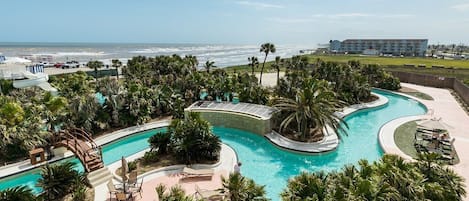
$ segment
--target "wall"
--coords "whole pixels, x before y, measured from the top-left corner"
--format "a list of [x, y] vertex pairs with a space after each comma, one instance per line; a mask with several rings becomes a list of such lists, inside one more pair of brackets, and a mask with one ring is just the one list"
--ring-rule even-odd
[[469, 105], [469, 87], [467, 86], [459, 80], [455, 79], [454, 83], [453, 88], [464, 101], [465, 103]]
[[454, 78], [451, 78], [431, 75], [419, 74], [404, 72], [390, 72], [395, 76], [399, 78], [401, 82], [411, 83], [421, 85], [434, 87], [441, 88], [448, 88], [452, 89], [463, 99], [466, 104], [469, 104], [469, 87], [465, 85], [460, 81]]
[[[264, 120], [246, 115], [238, 113], [226, 112], [218, 111], [196, 110], [191, 110], [192, 112], [196, 112], [200, 113], [201, 117], [209, 122], [214, 126], [228, 127], [247, 131], [261, 135], [264, 135], [271, 132], [272, 128], [270, 119], [268, 120]], [[185, 113], [190, 112], [186, 110]]]

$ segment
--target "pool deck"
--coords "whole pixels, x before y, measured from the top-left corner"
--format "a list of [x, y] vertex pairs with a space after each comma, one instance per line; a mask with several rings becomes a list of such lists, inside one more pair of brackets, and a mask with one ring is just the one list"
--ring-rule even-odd
[[[450, 136], [456, 139], [454, 143], [460, 161], [458, 164], [451, 166], [458, 174], [465, 178], [466, 190], [469, 193], [469, 117], [453, 96], [449, 90], [445, 89], [429, 87], [405, 83], [401, 83], [402, 86], [414, 89], [432, 96], [435, 100], [424, 100], [413, 97], [414, 99], [418, 100], [426, 106], [429, 110], [433, 111], [433, 117], [442, 118], [441, 120], [454, 128], [449, 129]], [[411, 156], [408, 156], [398, 149], [394, 142], [394, 130], [403, 123], [420, 118], [426, 118], [430, 117], [430, 114], [422, 116], [406, 117], [394, 120], [384, 125], [382, 131], [380, 131], [380, 143], [386, 153], [399, 155], [405, 158], [409, 158]], [[469, 195], [463, 199], [465, 200], [469, 200]]]
[[[221, 176], [227, 177], [229, 173], [233, 171], [234, 165], [237, 161], [237, 157], [235, 151], [230, 147], [228, 145], [222, 144], [222, 148], [220, 152], [220, 161], [217, 163], [212, 165], [196, 164], [190, 166], [195, 169], [205, 169], [207, 168], [214, 169], [214, 175], [211, 177], [187, 178], [183, 178], [181, 174], [180, 174], [185, 165], [175, 165], [161, 168], [147, 172], [138, 176], [138, 182], [143, 178], [142, 196], [136, 195], [135, 200], [146, 200], [151, 201], [155, 200], [155, 187], [161, 183], [165, 185], [168, 189], [175, 185], [180, 185], [185, 191], [187, 195], [194, 195], [195, 191], [195, 185], [199, 186], [202, 189], [216, 190], [222, 187], [221, 180]], [[116, 200], [109, 198], [109, 192], [105, 182], [95, 188], [95, 200]], [[128, 162], [135, 160], [143, 156], [147, 149], [126, 158]], [[107, 166], [113, 174], [117, 169], [121, 167], [121, 160]], [[121, 177], [114, 175], [113, 183], [116, 184], [121, 183]]]
[[[333, 129], [328, 127], [327, 132], [325, 128], [323, 131], [328, 134], [321, 141], [312, 143], [307, 143], [295, 141], [287, 138], [274, 131], [264, 136], [272, 143], [280, 148], [296, 152], [311, 154], [317, 154], [331, 151], [336, 149], [339, 144], [339, 137], [336, 132], [333, 131]], [[375, 93], [371, 93], [379, 98], [378, 99], [369, 103], [365, 103], [357, 104], [346, 107], [341, 111], [336, 113], [336, 115], [342, 118], [355, 112], [359, 110], [370, 108], [379, 107], [384, 105], [388, 103], [388, 99], [381, 95]]]

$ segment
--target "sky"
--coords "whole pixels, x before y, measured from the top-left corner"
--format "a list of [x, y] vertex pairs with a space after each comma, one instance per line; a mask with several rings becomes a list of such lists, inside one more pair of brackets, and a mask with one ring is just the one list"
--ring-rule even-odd
[[310, 44], [327, 43], [332, 39], [344, 40], [350, 38], [428, 38], [431, 44], [469, 43], [469, 0], [319, 0], [146, 0], [81, 0], [77, 1], [63, 0], [13, 0], [0, 3], [0, 42], [111, 42], [134, 43], [196, 43], [231, 44], [256, 44], [269, 41], [278, 44]]

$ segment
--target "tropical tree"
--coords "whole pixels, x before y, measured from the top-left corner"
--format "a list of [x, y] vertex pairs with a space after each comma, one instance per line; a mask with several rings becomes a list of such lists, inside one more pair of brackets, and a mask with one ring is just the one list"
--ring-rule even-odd
[[261, 45], [260, 52], [263, 52], [265, 55], [264, 61], [261, 70], [260, 75], [259, 84], [262, 84], [262, 77], [266, 61], [267, 57], [269, 53], [275, 53], [276, 51], [275, 45], [271, 43], [265, 43]]
[[41, 196], [46, 200], [60, 200], [73, 191], [84, 184], [88, 185], [89, 184], [85, 175], [81, 173], [74, 169], [74, 164], [68, 161], [63, 163], [53, 164], [48, 164], [43, 167], [41, 171], [41, 178], [38, 179], [37, 186], [43, 189]]
[[[450, 169], [433, 162], [435, 158], [434, 156], [426, 156], [426, 162], [407, 162], [395, 155], [384, 155], [380, 160], [370, 164], [365, 160], [358, 161], [359, 167], [352, 165], [346, 165], [340, 171], [327, 173], [322, 172], [310, 173], [304, 172], [288, 181], [287, 187], [281, 194], [283, 200], [373, 200], [436, 200], [440, 201], [447, 200], [462, 200], [466, 193], [464, 189], [464, 181]], [[429, 162], [431, 168], [429, 176], [427, 170]]]
[[156, 193], [157, 193], [158, 199], [156, 200], [165, 201], [192, 201], [195, 200], [191, 197], [186, 195], [185, 191], [178, 185], [171, 187], [168, 192], [167, 187], [160, 183], [155, 189]]
[[257, 68], [258, 68], [259, 64], [258, 58], [253, 56], [254, 57], [250, 57], [248, 58], [249, 64], [247, 65], [251, 67], [251, 75], [255, 76], [254, 75], [254, 69]]
[[268, 200], [265, 195], [266, 193], [264, 187], [256, 184], [253, 180], [245, 177], [238, 173], [231, 173], [228, 178], [222, 177], [223, 192], [227, 193], [229, 201], [248, 201], [253, 200], [266, 201]]
[[218, 136], [214, 135], [211, 130], [208, 122], [202, 119], [198, 113], [190, 113], [185, 118], [185, 120], [179, 119], [173, 120], [168, 128], [168, 131], [171, 135], [171, 146], [173, 151], [179, 159], [186, 164], [190, 164], [204, 160], [213, 160], [217, 158], [221, 149], [221, 142]]
[[33, 193], [31, 189], [25, 186], [17, 186], [19, 187], [10, 188], [0, 191], [0, 201], [36, 201], [38, 200], [34, 194]]
[[204, 65], [205, 70], [206, 68], [207, 73], [210, 73], [210, 69], [217, 67], [215, 66], [215, 62], [213, 61], [209, 61], [208, 59]]
[[118, 69], [122, 66], [122, 62], [121, 61], [117, 59], [113, 59], [112, 62], [112, 68], [113, 66], [116, 70], [116, 77], [118, 81], [119, 78], [119, 71]]
[[92, 68], [90, 69], [94, 69], [95, 78], [97, 81], [98, 77], [98, 69], [102, 67], [104, 65], [103, 62], [99, 61], [90, 61], [87, 63], [87, 67]]
[[345, 132], [343, 125], [347, 126], [344, 121], [334, 113], [345, 105], [343, 102], [338, 100], [334, 92], [328, 87], [328, 83], [323, 80], [317, 80], [313, 78], [308, 78], [304, 80], [302, 88], [298, 90], [294, 99], [281, 97], [274, 99], [274, 107], [285, 113], [286, 115], [280, 125], [280, 131], [284, 130], [294, 122], [296, 123], [296, 131], [301, 134], [300, 140], [305, 140], [313, 133], [313, 138], [318, 137], [318, 138], [323, 136], [322, 130], [325, 129], [328, 131], [329, 126], [333, 131], [338, 133], [339, 130]]
[[287, 187], [281, 194], [282, 200], [325, 200], [328, 195], [327, 191], [329, 187], [327, 181], [329, 175], [322, 171], [318, 172], [312, 173], [303, 172], [293, 178], [289, 179]]
[[275, 61], [271, 66], [276, 69], [277, 73], [277, 85], [279, 85], [280, 77], [280, 69], [284, 61], [283, 60], [280, 56], [276, 56], [275, 59]]

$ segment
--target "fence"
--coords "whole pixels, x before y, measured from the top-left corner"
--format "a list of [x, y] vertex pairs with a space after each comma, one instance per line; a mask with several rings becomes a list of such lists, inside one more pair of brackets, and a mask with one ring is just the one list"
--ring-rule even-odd
[[390, 72], [395, 76], [399, 78], [401, 82], [411, 83], [421, 85], [434, 87], [441, 88], [449, 88], [454, 90], [462, 99], [466, 104], [469, 104], [469, 87], [457, 79], [455, 78], [430, 75], [423, 74], [419, 74], [404, 72]]

